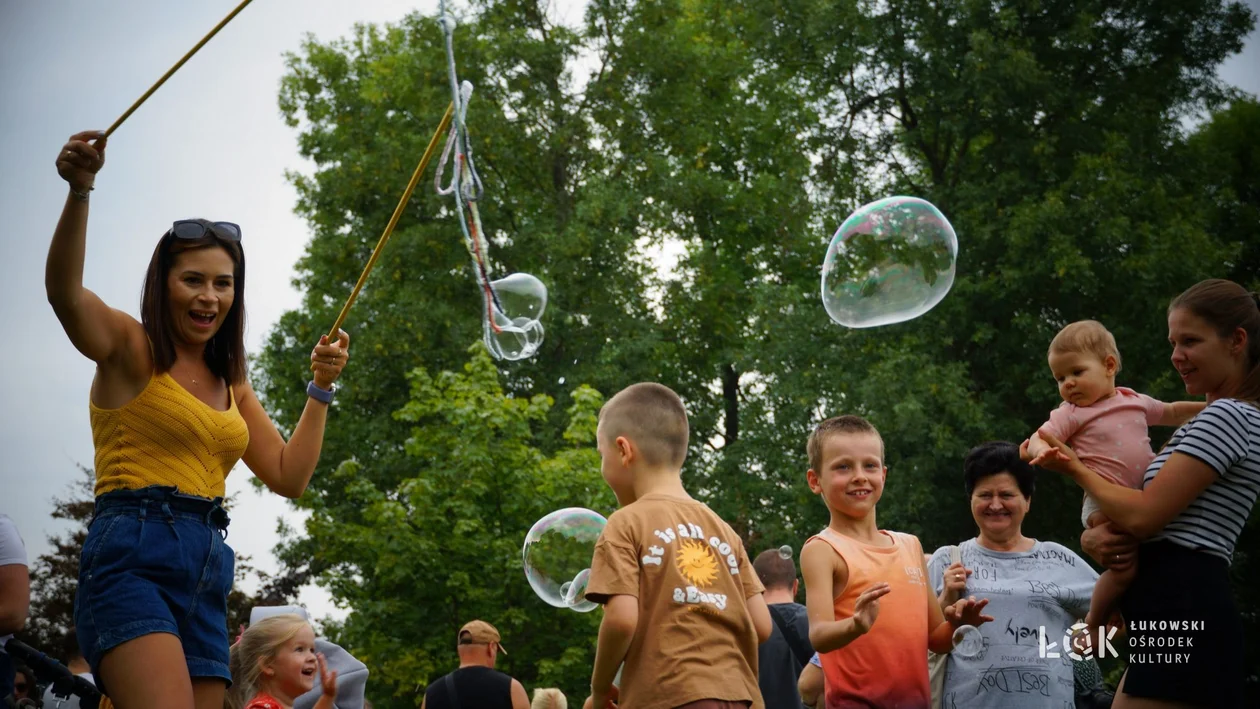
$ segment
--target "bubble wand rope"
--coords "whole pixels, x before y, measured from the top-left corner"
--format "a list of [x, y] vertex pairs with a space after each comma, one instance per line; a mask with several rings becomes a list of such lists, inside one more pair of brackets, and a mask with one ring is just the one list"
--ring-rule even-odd
[[133, 113], [166, 81], [203, 46], [229, 22], [247, 6], [253, 0], [244, 0], [234, 9], [209, 32], [136, 101], [104, 132], [102, 138], [107, 138]]
[[388, 240], [416, 186], [436, 151], [438, 143], [452, 121], [455, 108], [453, 104], [448, 107], [441, 120], [394, 211], [354, 288], [343, 307], [336, 321], [328, 333], [329, 341], [335, 341], [339, 330], [373, 267]]
[[[455, 117], [435, 177], [435, 187], [439, 195], [453, 195], [456, 203], [456, 211], [467, 250], [473, 262], [474, 272], [482, 291], [487, 324], [495, 334], [502, 332], [495, 316], [495, 308], [501, 313], [505, 310], [491, 284], [487, 262], [488, 248], [476, 203], [484, 194], [484, 187], [476, 170], [466, 126], [467, 104], [473, 89], [472, 83], [466, 81], [461, 84], [458, 79], [453, 46], [454, 20], [447, 12], [445, 0], [440, 0], [440, 20], [445, 40], [448, 68], [448, 77], [455, 107]], [[452, 181], [444, 188], [441, 183], [445, 164], [454, 153]]]

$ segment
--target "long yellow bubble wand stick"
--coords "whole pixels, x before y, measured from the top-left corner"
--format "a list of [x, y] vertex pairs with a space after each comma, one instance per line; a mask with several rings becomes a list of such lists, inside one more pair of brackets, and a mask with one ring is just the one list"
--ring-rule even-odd
[[253, 0], [244, 0], [234, 9], [163, 75], [108, 128], [101, 137], [106, 139], [164, 83], [216, 34]]
[[391, 235], [419, 181], [436, 151], [438, 143], [449, 127], [453, 117], [455, 107], [453, 102], [447, 109], [429, 143], [379, 240], [354, 288], [340, 312], [338, 317], [328, 334], [329, 342], [335, 341], [341, 326]]

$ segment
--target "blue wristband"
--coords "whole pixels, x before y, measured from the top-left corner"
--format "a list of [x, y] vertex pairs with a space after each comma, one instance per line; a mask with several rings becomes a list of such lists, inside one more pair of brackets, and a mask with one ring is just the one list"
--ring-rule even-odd
[[333, 399], [337, 387], [334, 384], [329, 390], [321, 389], [313, 380], [308, 383], [307, 392], [308, 396], [324, 404], [330, 404]]

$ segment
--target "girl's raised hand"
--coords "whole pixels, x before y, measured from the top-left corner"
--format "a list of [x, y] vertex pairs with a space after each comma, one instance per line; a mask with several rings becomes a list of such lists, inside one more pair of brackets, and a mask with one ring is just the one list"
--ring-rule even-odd
[[328, 669], [325, 657], [323, 653], [317, 653], [317, 665], [321, 681], [323, 696], [332, 698], [336, 696], [337, 692], [337, 687], [336, 683], [337, 675], [336, 671]]
[[[72, 135], [57, 155], [56, 164], [59, 175], [68, 182], [71, 188], [77, 191], [87, 191], [93, 187], [96, 174], [103, 166], [105, 158], [104, 152], [107, 140], [103, 137], [103, 131], [84, 131]], [[96, 140], [95, 146], [87, 141]]]

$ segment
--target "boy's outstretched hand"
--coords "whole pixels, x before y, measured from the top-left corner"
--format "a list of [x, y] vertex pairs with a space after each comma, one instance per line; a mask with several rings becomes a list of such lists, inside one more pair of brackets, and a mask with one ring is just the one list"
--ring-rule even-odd
[[869, 631], [878, 616], [880, 608], [879, 599], [891, 591], [891, 586], [885, 582], [881, 582], [872, 585], [860, 594], [855, 603], [853, 621], [855, 628], [864, 634]]
[[982, 613], [983, 608], [989, 603], [988, 599], [977, 600], [973, 597], [962, 599], [944, 609], [945, 619], [956, 628], [963, 625], [979, 626], [984, 623], [994, 621], [994, 617]]

